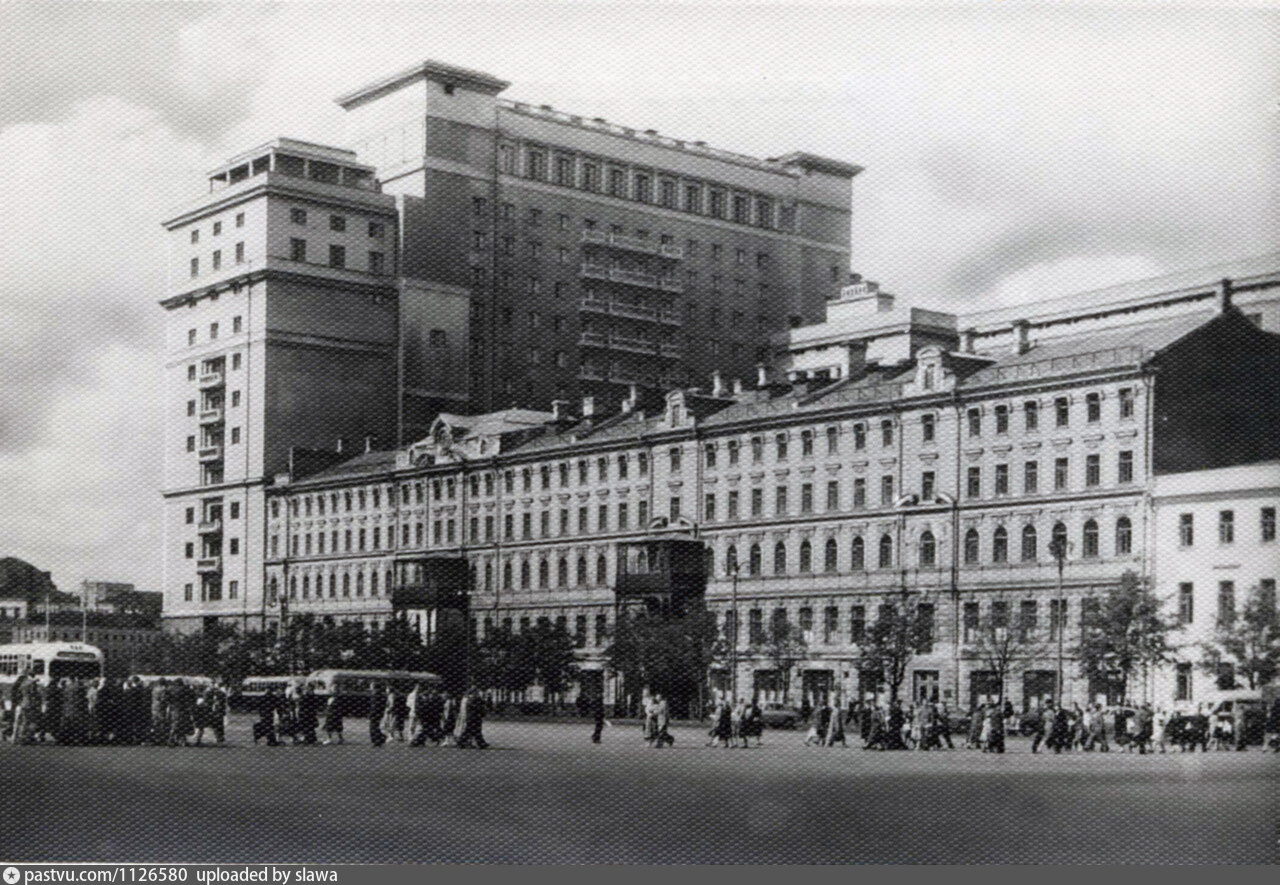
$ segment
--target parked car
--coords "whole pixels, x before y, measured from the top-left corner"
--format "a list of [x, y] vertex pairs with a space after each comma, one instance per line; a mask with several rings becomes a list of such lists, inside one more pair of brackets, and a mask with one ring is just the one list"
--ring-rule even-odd
[[768, 726], [774, 728], [795, 728], [802, 719], [799, 710], [787, 704], [776, 702], [770, 702], [763, 705], [761, 709], [763, 722]]

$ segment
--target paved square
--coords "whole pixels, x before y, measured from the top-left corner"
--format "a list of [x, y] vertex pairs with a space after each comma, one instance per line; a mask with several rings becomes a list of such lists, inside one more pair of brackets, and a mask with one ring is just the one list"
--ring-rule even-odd
[[646, 747], [635, 725], [606, 730], [602, 746], [589, 743], [590, 724], [487, 723], [490, 751], [367, 745], [361, 720], [347, 722], [352, 742], [340, 747], [252, 747], [246, 717], [236, 717], [227, 746], [202, 748], [0, 747], [0, 858], [11, 860], [268, 861], [763, 862], [1276, 862], [1280, 810], [1280, 756], [1259, 751], [1140, 757], [1123, 753], [1031, 756], [1028, 743], [1016, 739], [1003, 757], [967, 751], [886, 753], [802, 747], [803, 733], [767, 731], [762, 749], [706, 748], [703, 731], [675, 728], [676, 746], [662, 751]]

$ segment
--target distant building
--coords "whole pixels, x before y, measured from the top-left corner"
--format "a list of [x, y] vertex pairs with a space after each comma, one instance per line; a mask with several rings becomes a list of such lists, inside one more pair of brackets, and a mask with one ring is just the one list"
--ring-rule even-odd
[[106, 673], [110, 675], [126, 675], [131, 673], [154, 671], [157, 665], [157, 652], [163, 633], [153, 619], [135, 615], [123, 615], [101, 612], [54, 612], [47, 618], [41, 617], [15, 622], [12, 629], [12, 642], [85, 642], [101, 649], [104, 653]]
[[159, 592], [139, 591], [130, 583], [95, 581], [85, 580], [81, 586], [81, 597], [89, 610], [125, 614], [136, 614], [158, 619], [161, 612], [163, 603], [163, 594]]

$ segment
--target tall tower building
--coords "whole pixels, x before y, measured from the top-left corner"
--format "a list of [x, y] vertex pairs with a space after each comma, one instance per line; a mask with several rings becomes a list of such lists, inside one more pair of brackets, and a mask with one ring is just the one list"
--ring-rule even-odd
[[165, 617], [177, 628], [197, 628], [214, 620], [260, 619], [265, 602], [261, 590], [264, 527], [263, 490], [276, 472], [289, 468], [290, 446], [333, 447], [336, 438], [376, 437], [394, 443], [400, 330], [397, 279], [399, 224], [396, 198], [379, 193], [371, 169], [345, 150], [282, 138], [231, 159], [208, 175], [209, 192], [163, 222], [170, 235], [165, 338], [164, 547]]
[[[712, 371], [747, 377], [766, 358], [769, 333], [823, 319], [824, 303], [844, 285], [849, 261], [851, 181], [861, 170], [858, 166], [801, 152], [763, 160], [612, 123], [498, 98], [509, 84], [491, 75], [428, 61], [337, 98], [348, 115], [349, 143], [362, 161], [376, 169], [384, 191], [416, 198], [405, 205], [403, 271], [421, 282], [404, 307], [414, 325], [431, 326], [448, 345], [452, 367], [465, 362], [467, 371], [445, 379], [415, 353], [405, 354], [405, 431], [420, 437], [440, 409], [482, 411], [518, 405], [545, 408], [549, 401], [591, 395], [621, 398], [629, 384], [660, 389], [709, 383]], [[458, 299], [465, 301], [467, 310], [438, 310]]]

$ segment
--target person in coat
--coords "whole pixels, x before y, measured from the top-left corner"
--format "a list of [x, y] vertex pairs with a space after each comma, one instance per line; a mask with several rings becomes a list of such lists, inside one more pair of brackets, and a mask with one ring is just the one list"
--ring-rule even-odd
[[1136, 726], [1135, 740], [1138, 746], [1139, 754], [1145, 755], [1152, 738], [1153, 728], [1153, 715], [1149, 704], [1143, 704], [1135, 714]]
[[[732, 708], [728, 699], [721, 697], [717, 704], [716, 711], [716, 722], [713, 732], [713, 740], [721, 742], [723, 747], [728, 748], [733, 738]], [[654, 695], [655, 711], [655, 741], [660, 733], [656, 726], [658, 709], [658, 703], [659, 695]]]
[[405, 693], [399, 689], [394, 689], [390, 696], [390, 732], [395, 741], [403, 743], [406, 739], [406, 724], [410, 710]]
[[832, 747], [837, 743], [847, 747], [845, 735], [843, 712], [839, 703], [830, 706], [832, 710], [827, 729], [824, 735], [824, 746]]
[[382, 747], [386, 742], [386, 735], [382, 729], [382, 721], [388, 710], [388, 700], [385, 687], [380, 683], [374, 683], [370, 688], [368, 723], [370, 742], [375, 747]]
[[590, 699], [590, 709], [593, 720], [593, 730], [591, 738], [592, 743], [596, 744], [600, 744], [602, 740], [602, 735], [606, 719], [605, 714], [605, 706], [603, 697], [603, 693], [594, 693]]
[[1063, 706], [1056, 706], [1053, 711], [1049, 736], [1047, 744], [1056, 754], [1060, 754], [1063, 750], [1071, 748], [1071, 721], [1069, 712]]
[[987, 710], [987, 717], [984, 734], [984, 753], [998, 753], [1003, 754], [1005, 750], [1005, 721], [1000, 706], [992, 703]]
[[461, 748], [469, 747], [473, 745], [479, 749], [484, 749], [488, 747], [482, 731], [485, 708], [484, 699], [474, 690], [463, 695], [459, 716], [461, 730], [458, 736], [457, 746]]
[[757, 699], [753, 698], [748, 709], [746, 723], [744, 730], [745, 737], [755, 737], [757, 746], [761, 746], [764, 727], [763, 715]]
[[328, 745], [335, 742], [339, 744], [343, 744], [343, 712], [340, 699], [337, 694], [331, 694], [327, 700], [325, 706], [325, 712], [323, 729], [325, 734], [324, 745]]
[[306, 684], [298, 700], [297, 730], [302, 743], [312, 745], [317, 744], [317, 733], [320, 722], [320, 709], [321, 699], [317, 696], [313, 685]]
[[459, 699], [450, 695], [444, 699], [441, 720], [442, 741], [446, 746], [456, 743], [455, 731], [456, 731], [459, 713]]
[[660, 693], [655, 693], [655, 722], [656, 730], [655, 745], [658, 749], [668, 745], [674, 744], [674, 737], [669, 734], [670, 716], [668, 702]]
[[890, 704], [887, 723], [886, 748], [892, 750], [899, 750], [908, 749], [903, 737], [904, 726], [906, 722], [904, 710], [899, 700], [895, 699]]
[[259, 718], [253, 727], [253, 741], [255, 746], [260, 739], [265, 739], [268, 746], [278, 746], [279, 742], [276, 728], [276, 724], [280, 706], [283, 700], [276, 686], [270, 686], [263, 695], [259, 702]]

